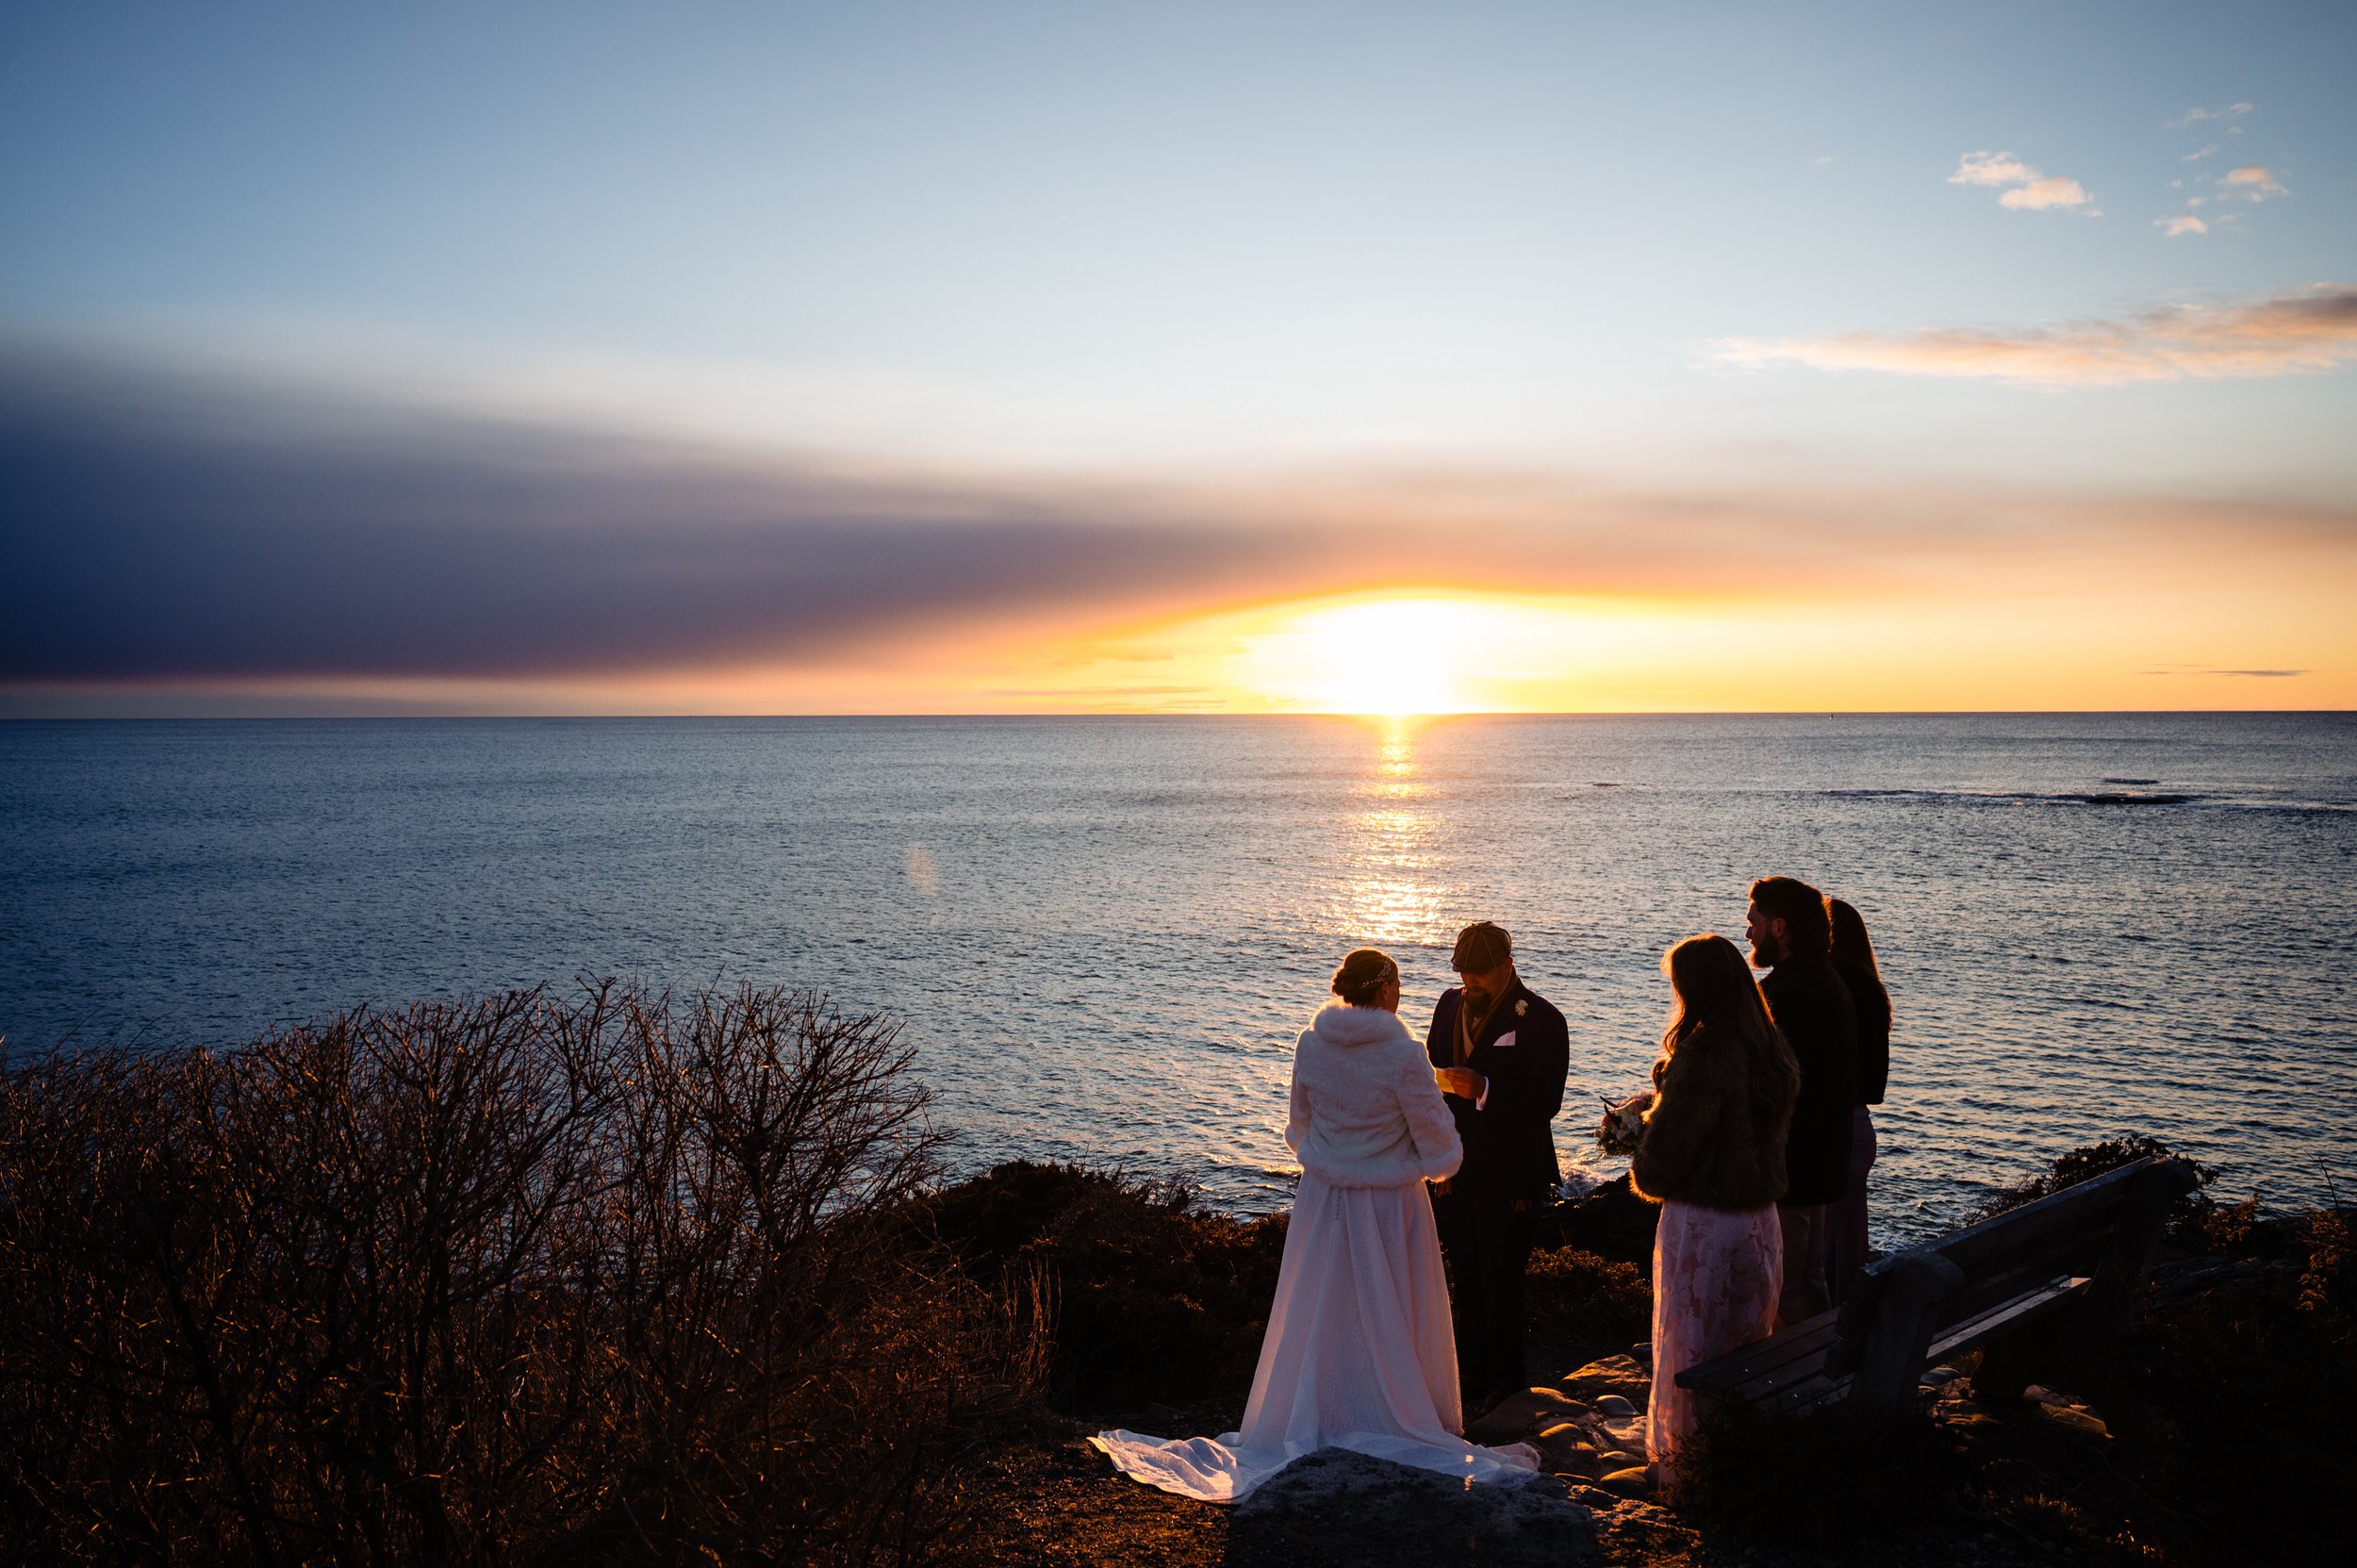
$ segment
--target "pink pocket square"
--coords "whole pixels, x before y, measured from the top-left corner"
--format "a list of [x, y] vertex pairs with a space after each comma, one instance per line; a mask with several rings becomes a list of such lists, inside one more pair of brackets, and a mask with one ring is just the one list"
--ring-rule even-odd
[[1494, 1048], [1501, 1048], [1513, 1047], [1516, 1043], [1517, 1032], [1508, 1031], [1491, 1043]]

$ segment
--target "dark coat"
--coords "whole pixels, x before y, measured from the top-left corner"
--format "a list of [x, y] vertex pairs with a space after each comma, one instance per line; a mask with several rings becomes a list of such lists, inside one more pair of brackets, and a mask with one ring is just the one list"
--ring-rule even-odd
[[[1540, 1199], [1547, 1197], [1561, 1179], [1549, 1123], [1560, 1110], [1568, 1070], [1568, 1028], [1562, 1014], [1517, 980], [1490, 1015], [1465, 1065], [1489, 1081], [1482, 1102], [1446, 1094], [1464, 1149], [1463, 1163], [1451, 1183], [1452, 1191], [1474, 1200]], [[1455, 1037], [1462, 987], [1452, 987], [1440, 997], [1427, 1038], [1427, 1055], [1436, 1067], [1454, 1065]]]
[[1884, 1103], [1888, 1077], [1891, 1007], [1886, 988], [1871, 975], [1852, 976], [1847, 970], [1836, 970], [1842, 974], [1854, 1002], [1857, 1027], [1856, 1084], [1857, 1104], [1870, 1105]]
[[1800, 1066], [1801, 1085], [1787, 1145], [1788, 1188], [1782, 1202], [1794, 1207], [1837, 1203], [1847, 1194], [1855, 1092], [1856, 1021], [1848, 988], [1826, 958], [1791, 958], [1776, 966], [1759, 983], [1772, 1018], [1790, 1046]]
[[1704, 1028], [1689, 1035], [1656, 1071], [1656, 1094], [1631, 1167], [1632, 1184], [1640, 1196], [1741, 1213], [1774, 1204], [1787, 1191], [1786, 1147], [1800, 1081], [1800, 1069], [1788, 1044], [1776, 1033], [1764, 1048], [1751, 1044], [1730, 1030]]

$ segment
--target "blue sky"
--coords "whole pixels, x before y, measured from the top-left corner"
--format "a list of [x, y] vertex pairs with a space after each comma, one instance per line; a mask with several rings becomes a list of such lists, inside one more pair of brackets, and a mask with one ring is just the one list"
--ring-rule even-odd
[[[2282, 324], [2232, 314], [2357, 278], [2357, 8], [2342, 6], [1673, 7], [1266, 5], [678, 6], [107, 7], [18, 4], [0, 22], [0, 332], [24, 365], [91, 356], [122, 374], [233, 375], [353, 400], [611, 428], [858, 463], [1185, 479], [1415, 464], [1558, 474], [1624, 487], [1964, 483], [2083, 497], [2172, 495], [2347, 512], [2357, 495], [2349, 331], [2283, 359]], [[2243, 358], [2232, 373], [2088, 372], [2079, 351], [2185, 311], [2226, 313]], [[1927, 375], [1915, 334], [1961, 328], [2004, 340], [2064, 333], [2031, 381], [1986, 373], [1987, 344]], [[2046, 206], [2001, 205], [2030, 181], [1958, 182], [1970, 156], [2001, 154], [2080, 198]], [[2139, 364], [2184, 363], [2174, 338]]]

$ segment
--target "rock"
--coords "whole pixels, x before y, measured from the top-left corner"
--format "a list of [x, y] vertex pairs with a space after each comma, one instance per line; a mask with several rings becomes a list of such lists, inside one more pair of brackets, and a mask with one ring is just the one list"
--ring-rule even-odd
[[1600, 1477], [1596, 1484], [1607, 1491], [1625, 1496], [1640, 1496], [1649, 1494], [1654, 1489], [1654, 1481], [1650, 1470], [1641, 1464], [1609, 1472]]
[[1607, 1394], [1597, 1397], [1593, 1402], [1594, 1411], [1608, 1418], [1624, 1419], [1637, 1413], [1636, 1406], [1624, 1396]]
[[2067, 1406], [2069, 1402], [2066, 1396], [2052, 1389], [2040, 1384], [2030, 1384], [2022, 1390], [2021, 1398], [2025, 1401], [2052, 1406]]
[[1465, 1428], [1467, 1441], [1486, 1444], [1515, 1442], [1528, 1435], [1543, 1424], [1551, 1425], [1572, 1413], [1573, 1402], [1552, 1388], [1531, 1388], [1508, 1395]]
[[1941, 1364], [1929, 1367], [1920, 1376], [1919, 1382], [1935, 1387], [1942, 1387], [1962, 1376], [1955, 1367]]
[[2035, 1406], [2040, 1417], [2049, 1425], [2078, 1435], [2092, 1437], [2107, 1437], [2109, 1433], [2105, 1423], [2089, 1411], [2067, 1406], [2041, 1402]]
[[1607, 1474], [1622, 1469], [1644, 1466], [1647, 1462], [1641, 1454], [1621, 1449], [1606, 1450], [1598, 1455], [1598, 1461]]
[[1558, 1386], [1564, 1395], [1591, 1402], [1601, 1395], [1616, 1395], [1638, 1402], [1649, 1397], [1652, 1374], [1627, 1355], [1617, 1355], [1597, 1360], [1561, 1378]]
[[1529, 1441], [1538, 1450], [1547, 1467], [1554, 1470], [1574, 1470], [1591, 1474], [1595, 1469], [1598, 1445], [1590, 1440], [1589, 1430], [1577, 1423], [1559, 1422], [1549, 1425]]
[[1551, 1249], [1568, 1246], [1591, 1252], [1608, 1260], [1650, 1266], [1660, 1211], [1658, 1206], [1634, 1195], [1625, 1174], [1574, 1201], [1553, 1204], [1540, 1216], [1534, 1240], [1540, 1248]]
[[1543, 1474], [1518, 1488], [1467, 1485], [1459, 1478], [1330, 1447], [1295, 1461], [1237, 1505], [1230, 1515], [1229, 1562], [1286, 1564], [1308, 1560], [1433, 1562], [1465, 1560], [1518, 1568], [1558, 1563], [1594, 1564], [1598, 1560], [1593, 1514], [1566, 1494], [1586, 1484]]

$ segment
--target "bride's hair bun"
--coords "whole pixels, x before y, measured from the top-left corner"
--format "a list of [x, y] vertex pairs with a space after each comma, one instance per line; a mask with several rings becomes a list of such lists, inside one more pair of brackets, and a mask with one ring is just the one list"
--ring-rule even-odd
[[1331, 991], [1346, 1003], [1356, 1007], [1375, 1004], [1384, 985], [1400, 978], [1394, 960], [1379, 949], [1363, 947], [1349, 953], [1332, 977]]

